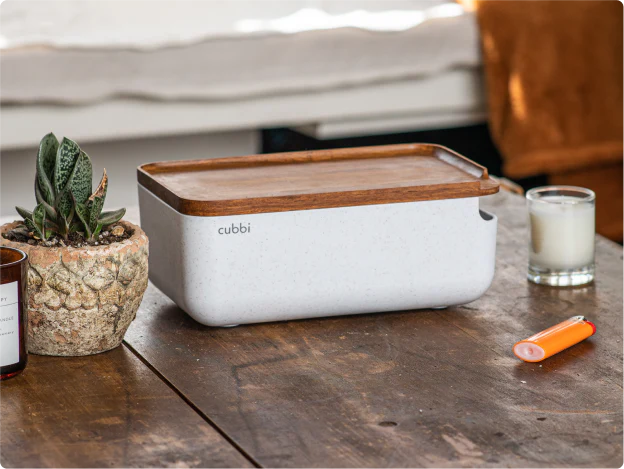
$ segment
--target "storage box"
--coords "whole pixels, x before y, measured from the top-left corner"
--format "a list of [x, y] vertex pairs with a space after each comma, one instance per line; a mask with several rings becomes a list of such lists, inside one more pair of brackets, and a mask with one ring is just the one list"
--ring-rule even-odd
[[141, 225], [150, 238], [150, 280], [198, 322], [213, 326], [447, 306], [472, 302], [488, 289], [494, 274], [497, 217], [479, 210], [479, 197], [499, 191], [485, 168], [441, 146], [424, 144], [386, 146], [249, 156], [218, 159], [145, 164], [138, 169]]

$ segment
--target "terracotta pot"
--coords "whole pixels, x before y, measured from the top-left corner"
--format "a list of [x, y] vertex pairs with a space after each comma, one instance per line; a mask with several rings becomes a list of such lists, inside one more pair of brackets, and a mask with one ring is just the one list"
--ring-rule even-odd
[[122, 221], [124, 228], [133, 234], [129, 239], [109, 245], [76, 248], [35, 246], [6, 239], [1, 235], [20, 224], [16, 222], [0, 226], [0, 244], [21, 249], [29, 255], [28, 284], [28, 349], [30, 353], [61, 356], [78, 356], [100, 353], [119, 346], [140, 304], [148, 283], [148, 238], [138, 226]]

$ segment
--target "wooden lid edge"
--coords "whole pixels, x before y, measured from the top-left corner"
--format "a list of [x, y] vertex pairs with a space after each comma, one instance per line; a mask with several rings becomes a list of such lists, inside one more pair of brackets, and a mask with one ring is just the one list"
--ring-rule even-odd
[[[378, 189], [374, 202], [371, 202], [369, 190], [324, 193], [320, 200], [316, 194], [307, 194], [212, 201], [198, 201], [179, 198], [169, 191], [163, 191], [162, 186], [142, 186], [182, 215], [190, 216], [210, 217], [311, 210], [372, 205], [381, 205], [397, 203], [406, 203], [478, 197], [492, 194], [498, 192], [498, 184], [490, 180], [492, 184], [483, 185], [479, 180], [468, 184], [462, 184], [464, 191], [458, 191], [446, 185], [439, 186], [433, 185], [423, 191], [422, 188], [406, 187], [383, 189]], [[473, 189], [476, 184], [480, 193], [475, 194]], [[445, 196], [441, 198], [437, 198], [441, 191]]]

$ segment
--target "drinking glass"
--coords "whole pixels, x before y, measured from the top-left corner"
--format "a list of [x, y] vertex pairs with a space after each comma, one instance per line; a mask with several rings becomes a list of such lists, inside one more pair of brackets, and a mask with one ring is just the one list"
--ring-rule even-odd
[[571, 186], [547, 186], [532, 189], [527, 192], [526, 196], [530, 221], [529, 257], [528, 280], [535, 283], [553, 286], [570, 286], [583, 285], [593, 281], [595, 272], [594, 260], [595, 250], [595, 193], [589, 189]]

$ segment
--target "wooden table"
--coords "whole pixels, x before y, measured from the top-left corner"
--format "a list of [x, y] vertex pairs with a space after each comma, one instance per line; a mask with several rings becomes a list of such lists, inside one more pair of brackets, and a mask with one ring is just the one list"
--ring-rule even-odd
[[[491, 289], [477, 302], [444, 310], [429, 310], [264, 324], [226, 329], [205, 327], [192, 320], [151, 285], [121, 348], [97, 356], [74, 358], [32, 356], [24, 374], [0, 385], [1, 461], [3, 466], [136, 466], [335, 467], [594, 466], [617, 467], [622, 466], [622, 300], [622, 248], [600, 237], [597, 242], [597, 281], [590, 287], [557, 289], [532, 285], [525, 281], [527, 226], [523, 199], [505, 192], [482, 202], [499, 217], [497, 272]], [[597, 335], [539, 364], [522, 363], [511, 354], [512, 343], [578, 313], [587, 316], [597, 324]]]

